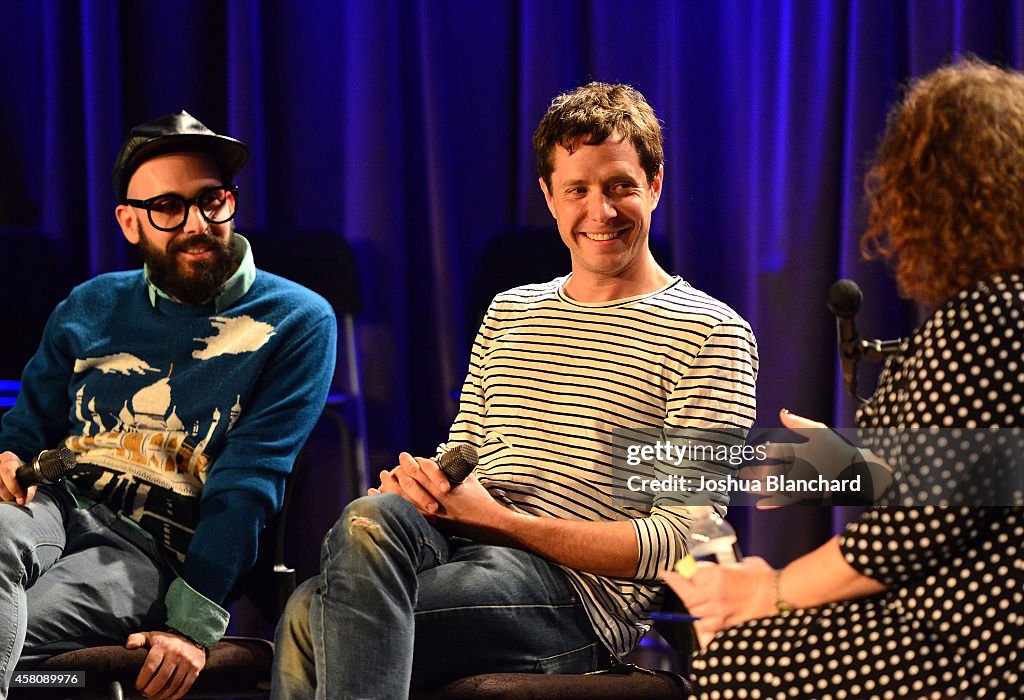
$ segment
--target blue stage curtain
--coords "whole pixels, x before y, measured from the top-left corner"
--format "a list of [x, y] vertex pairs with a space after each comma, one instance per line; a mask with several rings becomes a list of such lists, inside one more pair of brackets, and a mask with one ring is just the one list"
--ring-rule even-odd
[[[5, 236], [26, 233], [56, 244], [73, 273], [57, 285], [137, 264], [115, 226], [109, 168], [128, 126], [184, 107], [214, 129], [242, 138], [253, 147], [252, 160], [241, 176], [239, 231], [328, 230], [346, 238], [359, 253], [364, 310], [361, 320], [374, 464], [389, 467], [401, 448], [429, 454], [454, 414], [451, 394], [465, 372], [472, 327], [468, 292], [484, 247], [502, 233], [528, 227], [555, 229], [538, 189], [529, 136], [554, 94], [593, 79], [631, 83], [644, 92], [666, 125], [665, 195], [655, 216], [653, 238], [668, 251], [668, 268], [735, 307], [754, 327], [760, 346], [759, 426], [774, 427], [781, 407], [835, 424], [850, 426], [853, 410], [837, 379], [833, 320], [823, 304], [830, 282], [844, 276], [859, 280], [867, 298], [858, 322], [865, 336], [894, 337], [908, 332], [916, 318], [880, 266], [858, 261], [863, 168], [904, 81], [966, 52], [1018, 67], [1022, 64], [1022, 0], [647, 0], [627, 4], [605, 0], [384, 0], [318, 3], [301, 0], [188, 0], [136, 2], [109, 0], [3, 0], [0, 10], [0, 149], [0, 264], [5, 270], [20, 265], [4, 248]], [[827, 537], [849, 512], [734, 513], [747, 549], [779, 562]], [[0, 301], [5, 312], [20, 302], [8, 296]]]

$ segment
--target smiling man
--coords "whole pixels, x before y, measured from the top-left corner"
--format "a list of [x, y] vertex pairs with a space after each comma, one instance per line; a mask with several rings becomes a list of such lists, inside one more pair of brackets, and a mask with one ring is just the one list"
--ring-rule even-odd
[[648, 236], [663, 184], [661, 129], [652, 110], [640, 94], [628, 86], [593, 83], [556, 98], [533, 135], [542, 191], [573, 261], [570, 275], [499, 294], [490, 305], [476, 340], [448, 445], [471, 443], [481, 456], [475, 473], [453, 487], [433, 460], [402, 454], [396, 467], [382, 472], [380, 486], [349, 506], [323, 543], [321, 575], [299, 588], [278, 628], [274, 696], [278, 698], [405, 698], [411, 689], [431, 689], [464, 675], [501, 671], [568, 673], [602, 669], [634, 647], [650, 624], [647, 615], [659, 591], [658, 573], [682, 556], [690, 515], [669, 495], [616, 498], [627, 486], [610, 447], [626, 431], [721, 431], [742, 435], [753, 421], [756, 347], [748, 325], [730, 308], [664, 271], [650, 254]]
[[[140, 248], [145, 270], [104, 274], [76, 288], [52, 313], [38, 351], [24, 369], [21, 394], [0, 425], [0, 699], [5, 697], [15, 667], [28, 670], [39, 658], [97, 643], [150, 649], [136, 685], [147, 697], [169, 699], [184, 696], [205, 665], [205, 650], [223, 636], [228, 620], [226, 598], [255, 559], [258, 534], [264, 522], [281, 507], [286, 476], [321, 411], [335, 362], [336, 322], [327, 302], [300, 286], [256, 269], [247, 241], [232, 231], [238, 193], [232, 181], [249, 154], [242, 142], [214, 133], [184, 111], [131, 128], [114, 167], [115, 215], [126, 239]], [[18, 467], [61, 443], [77, 453], [78, 467], [61, 484], [24, 488], [15, 477]]]
[[[170, 153], [154, 157], [138, 166], [128, 186], [128, 196], [114, 211], [127, 241], [138, 246], [151, 284], [175, 299], [192, 305], [201, 304], [213, 297], [223, 283], [238, 266], [232, 251], [232, 230], [228, 223], [235, 214], [237, 187], [223, 185], [218, 167], [211, 157], [198, 153]], [[197, 190], [196, 196], [188, 200], [177, 192], [181, 190]]]
[[[572, 273], [562, 288], [567, 295], [580, 302], [605, 302], [657, 291], [668, 285], [671, 278], [656, 262], [650, 252], [648, 240], [652, 215], [660, 199], [664, 174], [660, 128], [652, 109], [635, 90], [626, 86], [606, 86], [592, 84], [574, 94], [557, 98], [534, 135], [540, 186], [572, 260]], [[594, 107], [605, 111], [600, 118], [581, 112], [587, 99], [595, 101]], [[629, 110], [617, 116], [618, 107]]]

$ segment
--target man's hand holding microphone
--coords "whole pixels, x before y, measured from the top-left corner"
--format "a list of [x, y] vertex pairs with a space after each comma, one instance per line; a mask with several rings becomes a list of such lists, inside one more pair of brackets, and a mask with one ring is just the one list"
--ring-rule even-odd
[[60, 481], [77, 465], [75, 453], [67, 447], [62, 446], [55, 449], [45, 450], [29, 463], [25, 464], [18, 456], [11, 452], [0, 453], [0, 501], [11, 502], [24, 506], [31, 502], [35, 496], [37, 483], [50, 484]]

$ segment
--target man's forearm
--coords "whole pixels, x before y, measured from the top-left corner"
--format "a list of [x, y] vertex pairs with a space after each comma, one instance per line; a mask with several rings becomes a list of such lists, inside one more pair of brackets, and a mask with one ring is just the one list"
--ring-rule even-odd
[[640, 552], [636, 529], [631, 521], [580, 521], [530, 515], [511, 510], [494, 499], [472, 474], [460, 486], [450, 487], [447, 477], [432, 460], [414, 457], [408, 453], [401, 453], [399, 465], [392, 470], [382, 472], [381, 491], [398, 493], [411, 502], [425, 515], [447, 530], [484, 542], [523, 549], [534, 553], [556, 564], [601, 575], [628, 578], [636, 577]]
[[576, 569], [607, 576], [630, 578], [636, 575], [639, 550], [635, 529], [630, 521], [572, 521], [549, 517], [539, 517], [506, 510], [494, 525], [495, 534], [507, 544], [533, 552], [552, 562]]

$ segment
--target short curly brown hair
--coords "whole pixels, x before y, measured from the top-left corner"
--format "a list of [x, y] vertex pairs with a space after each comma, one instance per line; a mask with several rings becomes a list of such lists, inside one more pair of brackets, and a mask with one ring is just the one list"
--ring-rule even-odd
[[869, 228], [861, 239], [861, 251], [866, 258], [883, 258], [894, 264], [896, 279], [902, 295], [927, 304], [938, 304], [990, 274], [1024, 269], [1024, 75], [968, 57], [913, 82], [902, 102], [891, 112], [874, 163], [866, 178]]
[[571, 153], [578, 144], [599, 145], [614, 133], [634, 146], [649, 184], [653, 182], [664, 161], [661, 126], [653, 110], [639, 91], [628, 85], [592, 82], [573, 91], [560, 94], [555, 97], [533, 135], [533, 143], [538, 171], [550, 190], [555, 146], [561, 146]]

